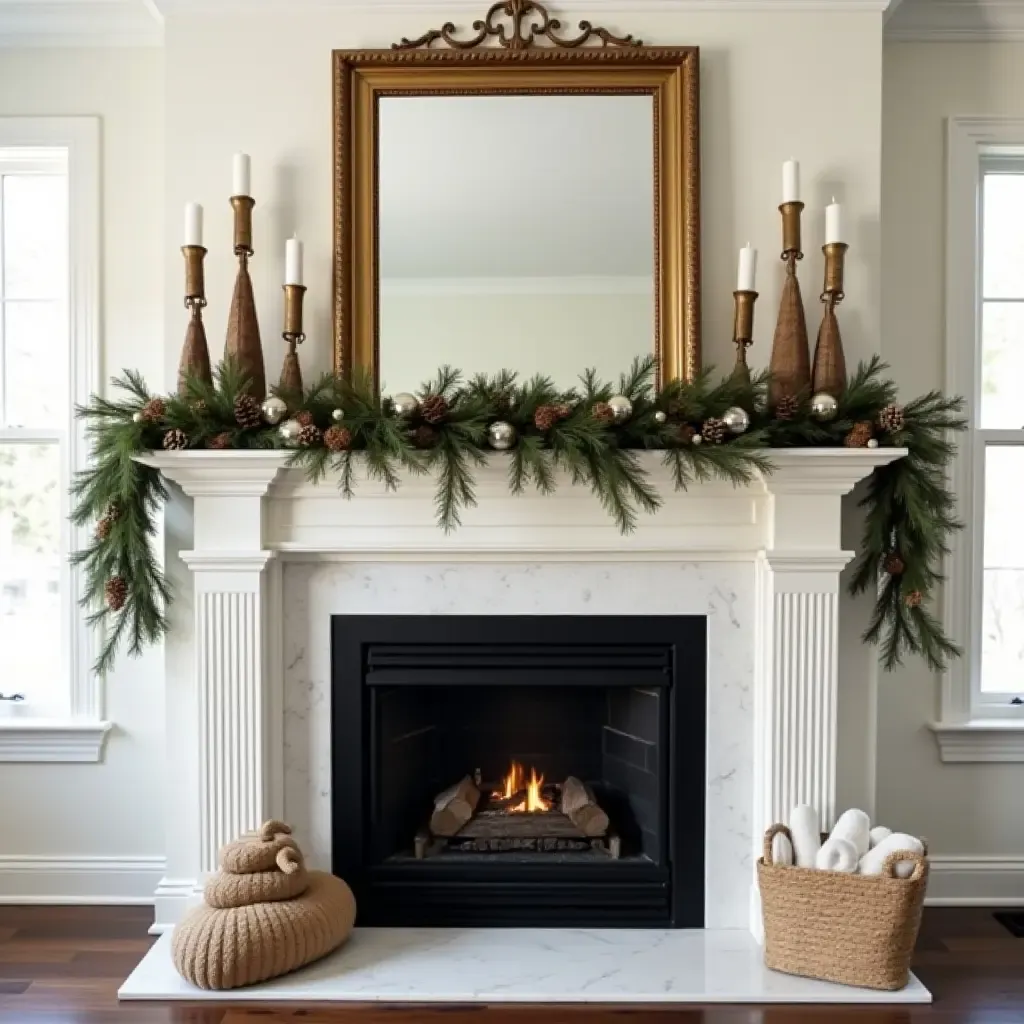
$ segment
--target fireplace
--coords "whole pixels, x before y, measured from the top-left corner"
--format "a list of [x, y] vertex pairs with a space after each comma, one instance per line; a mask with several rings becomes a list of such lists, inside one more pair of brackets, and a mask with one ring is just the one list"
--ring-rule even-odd
[[332, 618], [332, 771], [333, 869], [356, 889], [362, 925], [703, 927], [704, 923], [706, 619], [700, 616], [435, 616], [339, 615]]

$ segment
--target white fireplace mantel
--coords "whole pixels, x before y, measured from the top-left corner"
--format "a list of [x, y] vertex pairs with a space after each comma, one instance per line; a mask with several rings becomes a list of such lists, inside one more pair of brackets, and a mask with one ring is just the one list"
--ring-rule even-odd
[[748, 562], [753, 568], [753, 805], [743, 809], [755, 852], [762, 829], [801, 802], [819, 807], [824, 828], [835, 815], [839, 573], [852, 556], [840, 542], [841, 498], [875, 469], [906, 455], [905, 448], [776, 450], [770, 453], [775, 472], [744, 487], [708, 482], [677, 493], [656, 452], [640, 455], [665, 505], [623, 537], [589, 490], [563, 482], [553, 496], [508, 494], [506, 456], [494, 454], [477, 473], [477, 506], [464, 511], [462, 528], [446, 536], [435, 524], [433, 477], [406, 477], [396, 493], [364, 477], [350, 501], [339, 496], [331, 478], [313, 486], [281, 451], [152, 453], [138, 460], [159, 469], [193, 499], [193, 547], [180, 553], [193, 574], [194, 608], [193, 670], [188, 678], [168, 678], [168, 696], [191, 710], [168, 721], [168, 747], [197, 754], [193, 797], [169, 811], [168, 831], [188, 838], [168, 860], [168, 877], [157, 892], [157, 931], [177, 921], [216, 864], [220, 845], [263, 820], [284, 815], [284, 661], [282, 561], [497, 563], [623, 562], [656, 563]]

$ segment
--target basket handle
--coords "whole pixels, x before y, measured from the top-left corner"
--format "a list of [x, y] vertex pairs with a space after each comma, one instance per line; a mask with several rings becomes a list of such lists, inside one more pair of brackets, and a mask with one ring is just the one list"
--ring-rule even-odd
[[771, 826], [766, 832], [764, 837], [763, 854], [763, 859], [766, 866], [773, 866], [772, 851], [773, 840], [776, 835], [781, 834], [785, 835], [789, 840], [792, 847], [792, 834], [789, 828], [785, 824], [778, 823]]
[[896, 868], [899, 863], [910, 861], [914, 864], [912, 873], [906, 881], [918, 881], [922, 876], [925, 869], [925, 860], [922, 855], [913, 851], [905, 850], [903, 851], [894, 851], [887, 856], [883, 864], [883, 875], [888, 878], [897, 879]]

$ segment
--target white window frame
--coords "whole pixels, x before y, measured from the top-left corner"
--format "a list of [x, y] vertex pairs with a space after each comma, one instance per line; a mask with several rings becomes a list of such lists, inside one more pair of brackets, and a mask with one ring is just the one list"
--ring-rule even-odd
[[[965, 529], [953, 536], [944, 591], [943, 618], [947, 633], [964, 647], [964, 658], [952, 661], [942, 678], [940, 719], [932, 724], [943, 762], [1024, 762], [1024, 708], [986, 698], [981, 691], [984, 472], [986, 447], [1003, 443], [1020, 443], [1020, 432], [972, 429], [961, 440], [952, 468], [951, 481]], [[1024, 119], [964, 116], [947, 119], [946, 349], [946, 393], [964, 395], [972, 418], [978, 408], [981, 390], [982, 236], [983, 218], [981, 186], [983, 169], [994, 148], [1019, 148], [1024, 168]]]
[[[88, 403], [99, 382], [100, 124], [95, 117], [0, 117], [0, 148], [66, 148], [68, 158], [69, 277], [67, 294], [70, 388], [70, 403], [63, 432], [67, 442], [63, 447], [65, 482], [88, 463], [88, 444], [84, 424], [75, 419], [73, 406]], [[103, 717], [103, 680], [92, 671], [98, 640], [95, 629], [89, 627], [79, 600], [84, 591], [83, 570], [64, 563], [61, 580], [67, 657], [68, 716], [56, 719], [13, 713], [0, 717], [0, 762], [95, 762], [101, 760], [104, 738], [112, 726]], [[76, 550], [89, 544], [89, 528], [73, 526], [70, 521], [71, 502], [65, 486], [61, 507], [64, 551]], [[27, 439], [29, 431], [18, 429], [17, 440]], [[47, 438], [54, 432], [43, 431]]]

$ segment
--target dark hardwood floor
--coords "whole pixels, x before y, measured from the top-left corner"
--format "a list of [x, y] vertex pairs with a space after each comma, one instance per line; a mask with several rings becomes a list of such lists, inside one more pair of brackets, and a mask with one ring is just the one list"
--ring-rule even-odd
[[235, 1006], [118, 1004], [115, 991], [153, 941], [145, 932], [152, 914], [147, 908], [0, 907], [0, 1021], [30, 1024], [338, 1024], [808, 1024], [833, 1021], [844, 1024], [1024, 1024], [1024, 939], [1014, 939], [985, 911], [973, 909], [926, 910], [915, 968], [936, 999], [932, 1007], [909, 1009], [789, 1008], [719, 1007], [703, 1009], [537, 1006], [455, 1006], [245, 1007], [243, 996]]

